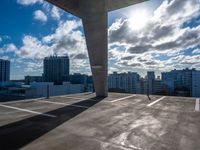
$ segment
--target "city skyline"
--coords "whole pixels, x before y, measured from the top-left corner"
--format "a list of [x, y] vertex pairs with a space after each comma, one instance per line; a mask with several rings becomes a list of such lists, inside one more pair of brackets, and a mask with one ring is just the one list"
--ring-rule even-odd
[[140, 75], [136, 72], [121, 73], [113, 72], [115, 73], [109, 75], [108, 80], [109, 89], [113, 92], [126, 92], [136, 94], [158, 95], [179, 96], [199, 97], [200, 95], [200, 71], [194, 69], [190, 69], [186, 68], [187, 69], [179, 70], [172, 70], [169, 72], [163, 72], [162, 71], [161, 78], [157, 78], [155, 77], [155, 73], [152, 71], [148, 71], [146, 77], [141, 79]]
[[[43, 72], [42, 76], [25, 76], [24, 80], [16, 81], [9, 81], [10, 75], [9, 76], [10, 68], [10, 62], [0, 59], [0, 72], [1, 88], [5, 90], [11, 86], [15, 87], [15, 90], [19, 90], [18, 96], [23, 96], [23, 93], [25, 93], [26, 97], [33, 98], [36, 91], [40, 91], [34, 96], [36, 97], [47, 94], [45, 89], [47, 85], [51, 85], [51, 92], [53, 89], [55, 95], [70, 93], [70, 91], [83, 92], [92, 91], [93, 84], [92, 77], [84, 74], [77, 73], [69, 74], [69, 58], [65, 56], [57, 57], [59, 56], [51, 56], [49, 57], [45, 57], [44, 61]], [[109, 92], [119, 92], [136, 94], [159, 95], [177, 96], [196, 97], [200, 97], [200, 90], [199, 92], [200, 84], [200, 70], [186, 68], [182, 70], [177, 70], [175, 69], [168, 72], [162, 72], [160, 77], [156, 77], [154, 71], [148, 71], [144, 79], [136, 72], [124, 72], [122, 73], [114, 72], [108, 75], [108, 86]], [[26, 92], [29, 88], [35, 90], [30, 91], [26, 93]], [[70, 85], [73, 89], [72, 91], [69, 87]], [[65, 90], [60, 90], [65, 87]]]
[[[156, 71], [152, 70], [148, 70], [142, 75], [138, 72], [129, 70], [124, 72], [122, 71], [117, 71], [109, 72], [108, 75], [111, 75], [115, 73], [120, 74], [134, 73], [138, 74], [140, 79], [147, 79], [148, 77], [148, 72], [153, 72], [155, 76], [155, 79], [160, 80], [161, 80], [162, 74], [164, 73], [168, 73], [174, 71], [188, 70], [189, 69], [189, 70], [200, 71], [200, 69], [193, 68], [186, 68], [178, 69], [174, 68], [174, 69], [166, 71], [163, 71], [158, 74], [157, 75]], [[10, 80], [14, 80], [12, 81], [19, 80], [24, 80], [26, 76], [27, 77], [43, 77], [44, 73], [44, 60], [48, 58], [64, 57], [68, 57], [67, 55], [63, 56], [52, 55], [48, 57], [45, 57], [43, 60], [42, 69], [43, 67], [41, 74], [33, 75], [29, 74], [24, 76], [21, 77], [23, 78], [17, 79], [12, 79], [10, 76], [11, 76], [9, 72], [9, 79]], [[93, 76], [90, 74], [83, 73], [79, 72], [76, 72], [70, 73], [70, 69], [69, 71], [69, 75], [73, 75], [78, 74], [82, 75]], [[11, 67], [10, 69], [11, 64], [10, 64], [10, 60], [6, 59], [0, 59], [2, 61], [4, 61], [9, 62], [9, 69], [10, 67], [9, 71], [10, 72], [12, 72]], [[70, 68], [70, 64], [69, 66], [66, 66]], [[70, 63], [70, 58], [69, 61]]]
[[[156, 75], [171, 70], [176, 69], [193, 68], [200, 69], [200, 46], [198, 42], [200, 39], [200, 17], [198, 13], [200, 10], [200, 4], [198, 0], [188, 1], [173, 0], [171, 1], [151, 0], [147, 2], [109, 13], [109, 21], [108, 25], [109, 37], [109, 74], [114, 71], [123, 72], [137, 72], [144, 77], [147, 71], [155, 71]], [[68, 54], [72, 64], [70, 68], [72, 74], [78, 72], [86, 74], [90, 74], [90, 70], [81, 21], [81, 20], [41, 0], [17, 0], [13, 2], [2, 2], [0, 13], [2, 22], [0, 30], [0, 58], [11, 60], [11, 79], [21, 79], [27, 75], [40, 75], [42, 72], [42, 62], [44, 58], [55, 53], [59, 55], [64, 55]], [[8, 13], [11, 7], [13, 11]]]

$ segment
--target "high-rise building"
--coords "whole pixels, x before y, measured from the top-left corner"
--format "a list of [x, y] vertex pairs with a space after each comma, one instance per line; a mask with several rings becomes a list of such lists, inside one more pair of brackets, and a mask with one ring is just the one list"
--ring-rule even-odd
[[6, 60], [0, 59], [0, 82], [9, 81], [10, 79], [10, 61]]
[[197, 70], [193, 69], [190, 69], [186, 68], [187, 69], [179, 70], [173, 70], [169, 72], [166, 72], [162, 73], [162, 79], [164, 83], [168, 86], [168, 91], [173, 91], [173, 94], [171, 95], [184, 96], [192, 96], [192, 73]]
[[147, 80], [143, 78], [140, 78], [139, 82], [137, 82], [136, 87], [136, 94], [146, 94], [147, 92]]
[[163, 82], [162, 80], [154, 80], [153, 85], [154, 90], [153, 88], [153, 94], [158, 95], [166, 95], [167, 93], [166, 86]]
[[200, 97], [200, 71], [193, 71], [192, 74], [192, 96], [195, 97]]
[[54, 82], [54, 84], [62, 84], [63, 81], [67, 81], [69, 76], [69, 57], [67, 56], [50, 56], [45, 58], [43, 64], [44, 62], [44, 70], [43, 77], [45, 82]]
[[140, 77], [137, 73], [133, 72], [123, 73], [117, 74], [119, 73], [115, 72], [114, 73], [109, 75], [108, 79], [108, 83], [109, 89], [115, 89], [115, 90], [127, 92], [132, 93], [136, 93], [137, 82], [139, 82], [139, 79]]
[[152, 71], [148, 71], [147, 74], [147, 94], [153, 94], [154, 92], [154, 88], [153, 85], [154, 87], [155, 75], [153, 71]]

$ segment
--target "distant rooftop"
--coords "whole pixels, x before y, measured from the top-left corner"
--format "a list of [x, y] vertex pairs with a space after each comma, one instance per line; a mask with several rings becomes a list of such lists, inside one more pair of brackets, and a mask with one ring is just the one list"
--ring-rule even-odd
[[2, 150], [11, 149], [44, 150], [92, 150], [136, 150], [140, 149], [151, 150], [198, 150], [200, 147], [200, 122], [199, 99], [180, 97], [156, 96], [152, 95], [149, 100], [147, 96], [143, 95], [112, 93], [106, 98], [95, 98], [93, 93], [78, 94], [56, 97], [49, 99], [37, 99], [21, 101], [0, 103], [0, 146]]

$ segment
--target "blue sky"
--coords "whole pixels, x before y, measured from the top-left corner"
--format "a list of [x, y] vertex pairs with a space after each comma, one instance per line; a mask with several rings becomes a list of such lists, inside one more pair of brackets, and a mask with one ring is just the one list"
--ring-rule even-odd
[[[126, 8], [115, 11], [109, 13], [108, 27], [109, 51], [109, 72], [117, 71], [120, 72], [126, 72], [128, 71], [137, 72], [144, 77], [146, 71], [153, 70], [158, 74], [164, 71], [168, 71], [173, 69], [194, 68], [200, 70], [200, 0], [151, 0], [149, 1]], [[42, 61], [44, 57], [54, 54], [61, 55], [69, 55], [71, 61], [70, 72], [72, 73], [76, 72], [90, 74], [89, 64], [84, 35], [81, 20], [42, 0], [2, 0], [0, 8], [0, 58], [11, 60], [11, 79], [20, 79], [27, 75], [42, 75], [43, 67]]]

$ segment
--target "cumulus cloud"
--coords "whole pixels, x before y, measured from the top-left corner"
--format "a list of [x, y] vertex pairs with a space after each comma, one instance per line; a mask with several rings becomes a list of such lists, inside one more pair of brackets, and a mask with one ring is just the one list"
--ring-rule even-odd
[[[200, 23], [193, 26], [186, 25], [184, 24], [192, 21], [200, 16], [200, 5], [199, 0], [164, 0], [161, 5], [157, 8], [141, 30], [133, 30], [134, 24], [130, 28], [130, 18], [124, 18], [118, 19], [108, 28], [109, 38], [109, 47], [108, 56], [110, 61], [109, 64], [110, 69], [114, 71], [128, 71], [136, 69], [167, 71], [175, 68], [180, 69], [187, 67], [195, 67], [200, 70], [199, 54], [200, 54], [198, 46], [200, 39]], [[25, 35], [22, 40], [22, 46], [16, 49], [10, 45], [10, 49], [23, 59], [29, 59], [33, 60], [28, 66], [30, 72], [32, 67], [33, 68], [39, 67], [39, 64], [33, 65], [45, 57], [53, 54], [62, 55], [70, 55], [71, 71], [86, 73], [90, 72], [89, 63], [86, 48], [85, 38], [82, 32], [82, 25], [80, 20], [74, 20], [60, 21], [62, 11], [57, 8], [41, 1], [43, 0], [17, 0], [22, 2], [20, 4], [29, 5], [41, 2], [44, 12], [49, 12], [46, 14], [58, 21], [58, 26], [52, 33], [41, 38], [34, 37], [29, 35]], [[38, 14], [34, 13], [34, 18], [44, 22], [47, 21], [47, 17], [40, 9]], [[190, 54], [184, 54], [185, 49], [192, 49]]]
[[45, 36], [40, 39], [37, 38], [29, 35], [24, 36], [22, 40], [23, 44], [23, 46], [19, 49], [20, 53], [19, 54], [24, 57], [29, 58], [37, 59], [41, 59], [48, 55], [51, 55], [55, 53], [59, 55], [63, 55], [67, 54], [69, 55], [76, 54], [76, 55], [82, 52], [86, 52], [86, 46], [84, 37], [81, 31], [77, 29], [81, 26], [81, 25], [80, 21], [73, 20], [69, 20], [64, 22], [60, 22], [57, 28], [54, 33]]
[[16, 44], [10, 43], [5, 45], [1, 48], [0, 49], [0, 54], [11, 53], [16, 53], [18, 50], [16, 46], [14, 45]]
[[12, 43], [8, 44], [6, 46], [6, 51], [9, 52], [16, 52], [18, 50], [16, 46]]
[[34, 15], [34, 19], [37, 20], [41, 21], [42, 22], [46, 22], [47, 21], [47, 17], [44, 13], [44, 12], [40, 10], [36, 10], [33, 15]]
[[134, 54], [138, 54], [146, 52], [151, 49], [151, 45], [136, 45], [136, 46], [128, 48], [127, 52], [128, 51], [130, 53]]
[[27, 62], [26, 64], [27, 66], [24, 71], [26, 71], [24, 72], [30, 74], [36, 72], [41, 72], [42, 68], [43, 68], [43, 64], [42, 61], [38, 61], [36, 62]]
[[81, 60], [88, 59], [87, 54], [81, 53], [78, 54], [73, 57], [73, 59], [81, 59], [79, 60], [83, 59]]
[[[182, 51], [186, 49], [192, 49], [199, 45], [200, 37], [200, 25], [192, 26], [184, 26], [185, 23], [195, 19], [200, 16], [200, 4], [199, 0], [186, 1], [180, 0], [164, 0], [160, 6], [154, 11], [153, 16], [148, 19], [144, 28], [140, 30], [133, 30], [134, 26], [130, 27], [130, 18], [125, 18], [117, 19], [109, 28], [109, 44], [121, 47], [122, 43], [125, 48], [126, 57], [119, 52], [117, 53], [111, 48], [110, 56], [117, 61], [116, 62], [120, 67], [124, 66], [131, 66], [134, 68], [141, 66], [147, 70], [152, 68], [161, 70], [164, 69], [172, 69], [178, 65], [175, 58], [179, 55], [184, 56], [181, 61], [180, 66], [185, 67], [190, 63], [183, 63], [188, 61], [190, 59], [196, 60], [197, 56], [188, 56], [182, 55]], [[155, 55], [160, 53], [163, 56], [159, 58], [156, 58]], [[198, 61], [190, 61], [193, 65], [194, 63], [198, 64]], [[163, 57], [167, 57], [167, 61], [161, 59]], [[193, 53], [197, 54], [198, 50], [195, 50]], [[120, 51], [116, 49], [116, 47], [115, 50]]]
[[74, 72], [79, 72], [86, 73], [90, 72], [88, 57], [86, 49], [85, 37], [84, 36], [80, 29], [82, 26], [80, 20], [68, 20], [66, 21], [60, 21], [57, 28], [56, 29], [53, 33], [40, 38], [29, 35], [25, 35], [22, 39], [22, 46], [18, 48], [12, 43], [10, 44], [5, 45], [4, 47], [0, 49], [0, 52], [6, 53], [7, 52], [11, 52], [15, 54], [18, 60], [24, 59], [23, 60], [27, 67], [24, 72], [35, 72], [35, 71], [38, 66], [38, 71], [41, 72], [42, 68], [41, 69], [42, 61], [44, 58], [54, 54], [61, 55], [67, 55], [70, 57], [71, 69]]
[[60, 9], [58, 7], [54, 6], [53, 6], [51, 10], [51, 16], [56, 20], [60, 20], [62, 13]]
[[23, 45], [19, 50], [17, 54], [22, 57], [24, 58], [37, 59], [43, 59], [45, 57], [53, 54], [53, 52], [52, 48], [47, 45], [45, 45], [39, 40], [35, 37], [34, 37], [27, 35], [26, 36], [25, 35], [23, 39], [22, 42], [23, 40]]
[[52, 45], [52, 46], [54, 50], [57, 54], [62, 54], [67, 53], [71, 55], [72, 54], [77, 54], [77, 52], [82, 52], [86, 51], [86, 46], [85, 39], [83, 34], [79, 29], [82, 25], [80, 21], [73, 20], [69, 20], [64, 22], [62, 21], [60, 22], [58, 27], [53, 34], [48, 35], [44, 37], [43, 38], [42, 40], [44, 43]]
[[195, 49], [191, 52], [194, 54], [200, 54], [200, 49], [198, 48], [196, 49]]
[[38, 3], [42, 3], [44, 1], [42, 0], [17, 0], [17, 4], [18, 3], [22, 5], [32, 5]]

